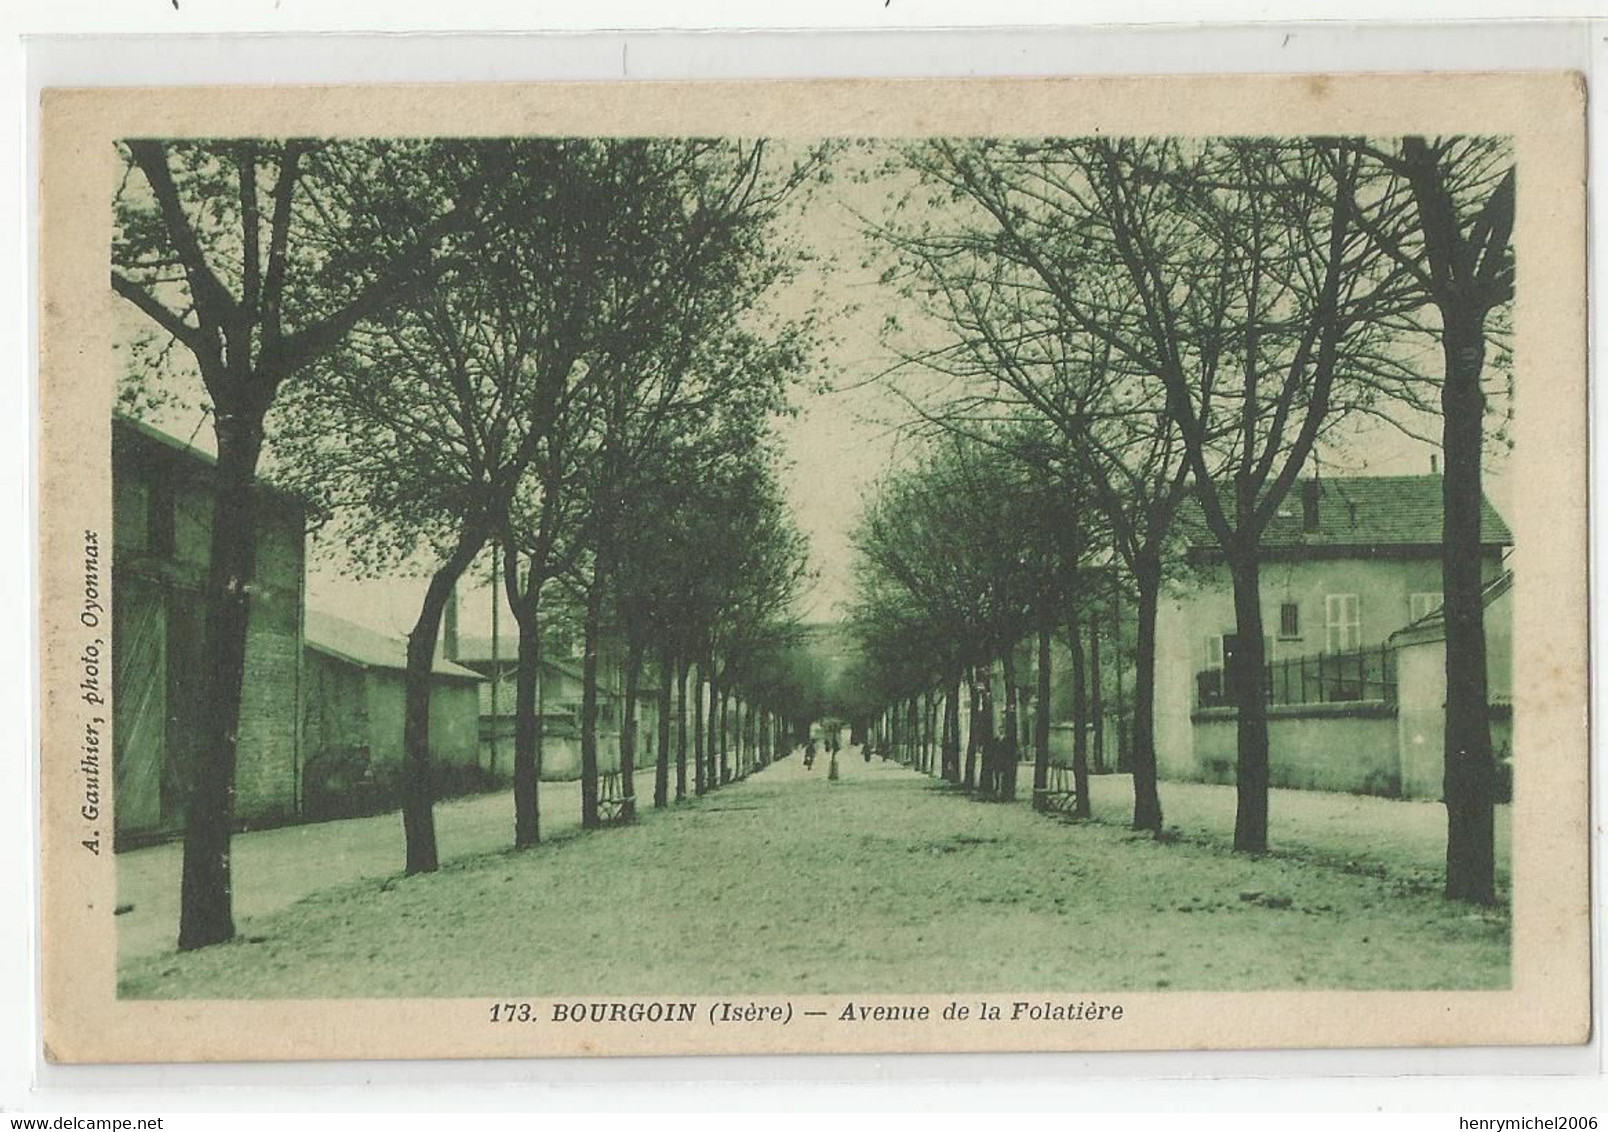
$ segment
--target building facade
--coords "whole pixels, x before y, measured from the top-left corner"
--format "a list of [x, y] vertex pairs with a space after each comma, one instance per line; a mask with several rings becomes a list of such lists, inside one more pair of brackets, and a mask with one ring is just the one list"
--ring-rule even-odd
[[[234, 798], [236, 823], [244, 829], [373, 810], [392, 805], [402, 757], [405, 649], [402, 641], [305, 608], [305, 506], [290, 494], [261, 483], [256, 499], [256, 558], [251, 586]], [[113, 422], [113, 757], [116, 844], [122, 848], [171, 837], [183, 829], [187, 793], [208, 710], [201, 687], [206, 582], [209, 569], [214, 461], [210, 455], [141, 422], [117, 415]], [[479, 674], [439, 661], [432, 676], [431, 747], [438, 796], [486, 785], [479, 763]]]
[[[485, 678], [480, 690], [480, 763], [501, 781], [512, 777], [517, 694], [517, 640], [510, 637], [470, 637], [449, 633], [443, 644], [444, 655]], [[560, 647], [543, 647], [538, 699], [542, 727], [541, 778], [562, 782], [579, 778], [583, 674], [577, 659], [559, 659]], [[624, 710], [623, 679], [617, 649], [605, 649], [599, 664], [597, 733], [599, 770], [606, 772], [619, 769], [620, 736]], [[657, 759], [659, 694], [658, 673], [645, 663], [637, 694], [635, 766], [642, 768]]]
[[[206, 454], [135, 420], [117, 415], [112, 427], [114, 684], [113, 751], [117, 842], [122, 845], [172, 834], [183, 827], [187, 786], [198, 750], [207, 709], [198, 675], [203, 666], [204, 593], [209, 567], [215, 461]], [[298, 710], [304, 585], [304, 509], [298, 499], [264, 485], [256, 493], [257, 549], [251, 596], [236, 771], [235, 814], [244, 825], [292, 819], [299, 811], [303, 762]]]
[[[305, 803], [309, 816], [318, 818], [384, 810], [398, 803], [404, 757], [406, 642], [329, 614], [309, 610], [306, 620], [306, 662], [303, 683], [303, 745], [305, 752]], [[479, 761], [480, 674], [438, 657], [431, 674], [429, 734], [433, 785], [438, 796], [466, 793], [491, 784]]]
[[[1421, 680], [1416, 662], [1403, 681], [1401, 631], [1432, 620], [1441, 606], [1442, 479], [1432, 476], [1315, 478], [1299, 483], [1263, 534], [1260, 579], [1273, 785], [1401, 796], [1439, 796], [1438, 775], [1404, 768], [1400, 718], [1444, 710], [1444, 673], [1439, 693]], [[1237, 656], [1233, 594], [1228, 570], [1198, 516], [1184, 516], [1187, 555], [1158, 616], [1156, 741], [1161, 774], [1175, 779], [1232, 782], [1236, 757], [1236, 727], [1227, 675]], [[1496, 601], [1486, 605], [1493, 697], [1500, 705], [1510, 693], [1511, 605]], [[1481, 569], [1488, 588], [1500, 584], [1512, 535], [1488, 500], [1482, 513]]]

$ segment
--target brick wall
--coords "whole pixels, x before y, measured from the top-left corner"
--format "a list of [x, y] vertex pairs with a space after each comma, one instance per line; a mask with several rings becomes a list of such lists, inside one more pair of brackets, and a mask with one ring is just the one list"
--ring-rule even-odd
[[[167, 773], [184, 776], [209, 705], [202, 703], [200, 653], [203, 618], [197, 607], [193, 616], [173, 616], [199, 604], [209, 559], [212, 511], [211, 466], [205, 457], [121, 422], [114, 434], [114, 567], [118, 577], [147, 581], [168, 613], [162, 619], [167, 631], [181, 636], [166, 643], [168, 710], [161, 735], [149, 745], [149, 757], [169, 762]], [[265, 491], [259, 496], [256, 570], [252, 583], [236, 777], [235, 808], [236, 819], [248, 825], [281, 820], [298, 814], [301, 801], [300, 700], [304, 544], [303, 517], [299, 505], [281, 494]], [[153, 483], [169, 485], [172, 501], [171, 548], [152, 544]], [[162, 830], [142, 827], [141, 833], [173, 832], [183, 824], [176, 811], [162, 818]]]
[[264, 501], [259, 510], [258, 548], [248, 633], [236, 779], [236, 817], [245, 823], [279, 820], [298, 814], [301, 802], [300, 702], [302, 693], [301, 616], [304, 543], [299, 512], [281, 503]]

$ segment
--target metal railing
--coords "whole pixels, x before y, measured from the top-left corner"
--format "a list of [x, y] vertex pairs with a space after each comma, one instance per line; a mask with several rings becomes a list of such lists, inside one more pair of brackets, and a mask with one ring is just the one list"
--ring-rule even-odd
[[[1385, 644], [1341, 653], [1322, 653], [1270, 662], [1263, 667], [1264, 700], [1269, 706], [1367, 702], [1395, 703], [1397, 694], [1395, 650]], [[1196, 673], [1198, 709], [1233, 706], [1233, 691], [1225, 668], [1210, 668]]]

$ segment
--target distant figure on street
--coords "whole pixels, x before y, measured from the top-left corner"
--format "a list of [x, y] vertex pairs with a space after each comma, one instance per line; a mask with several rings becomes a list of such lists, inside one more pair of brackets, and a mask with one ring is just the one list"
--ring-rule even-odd
[[804, 760], [804, 766], [807, 770], [812, 768], [815, 760], [816, 750], [816, 740], [812, 738], [807, 742]]

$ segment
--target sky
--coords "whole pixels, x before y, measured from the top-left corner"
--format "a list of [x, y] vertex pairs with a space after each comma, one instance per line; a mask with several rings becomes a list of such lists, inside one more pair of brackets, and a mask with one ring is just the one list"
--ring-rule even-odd
[[[840, 369], [835, 392], [803, 398], [798, 419], [782, 422], [781, 434], [794, 463], [785, 481], [796, 519], [811, 540], [812, 564], [820, 574], [803, 601], [805, 620], [836, 620], [852, 591], [853, 554], [849, 536], [862, 503], [880, 478], [913, 447], [897, 426], [911, 419], [911, 410], [874, 378], [894, 365], [898, 356], [883, 342], [882, 319], [895, 307], [906, 325], [900, 341], [928, 341], [943, 332], [932, 324], [920, 325], [908, 304], [878, 280], [879, 264], [863, 265], [867, 251], [875, 251], [861, 218], [874, 218], [910, 188], [910, 180], [878, 176], [857, 180], [851, 173], [876, 169], [876, 156], [850, 154], [849, 175], [841, 176], [815, 201], [808, 232], [821, 254], [838, 262], [827, 286], [832, 299], [855, 308], [832, 324], [839, 344], [833, 354]], [[1436, 446], [1413, 439], [1383, 420], [1349, 422], [1342, 443], [1320, 446], [1318, 457], [1322, 474], [1429, 474]], [[1487, 458], [1485, 491], [1501, 511], [1508, 511], [1504, 459]], [[1401, 422], [1420, 435], [1436, 435], [1439, 421], [1421, 417]], [[897, 378], [905, 389], [918, 394], [924, 382], [920, 371], [906, 369]], [[1421, 360], [1426, 367], [1439, 364], [1433, 352]]]
[[[881, 263], [865, 262], [871, 248], [863, 225], [911, 187], [908, 179], [877, 174], [879, 155], [860, 151], [849, 153], [832, 182], [816, 189], [796, 229], [814, 250], [816, 261], [803, 268], [791, 294], [778, 298], [779, 309], [802, 309], [818, 294], [832, 344], [824, 363], [794, 394], [796, 414], [776, 421], [785, 461], [782, 480], [796, 521], [809, 541], [812, 580], [801, 598], [799, 613], [806, 622], [839, 620], [852, 591], [853, 552], [849, 539], [863, 502], [874, 490], [879, 477], [898, 464], [912, 444], [896, 427], [911, 414], [878, 378], [896, 359], [882, 339], [884, 318], [895, 309], [906, 323], [905, 342], [939, 333], [932, 325], [911, 324], [911, 311], [877, 278]], [[426, 582], [423, 575], [362, 582], [345, 577], [339, 550], [315, 540], [309, 548], [308, 601], [313, 608], [357, 620], [381, 632], [403, 636], [415, 620]], [[1354, 429], [1343, 449], [1322, 452], [1326, 474], [1427, 474], [1434, 446], [1411, 439], [1383, 422], [1371, 421]], [[460, 587], [460, 632], [479, 635], [491, 633], [493, 598], [482, 573]], [[213, 449], [210, 425], [192, 408], [172, 408], [158, 413], [151, 422], [209, 452]], [[1488, 460], [1486, 490], [1499, 510], [1509, 511], [1504, 459]], [[115, 333], [124, 341], [141, 330], [141, 316], [121, 303]], [[503, 604], [497, 616], [506, 634], [513, 623]], [[900, 381], [918, 390], [921, 374], [908, 372]], [[1435, 422], [1415, 422], [1418, 431], [1435, 430]], [[823, 377], [832, 389], [815, 392]], [[184, 401], [199, 403], [198, 388]]]

